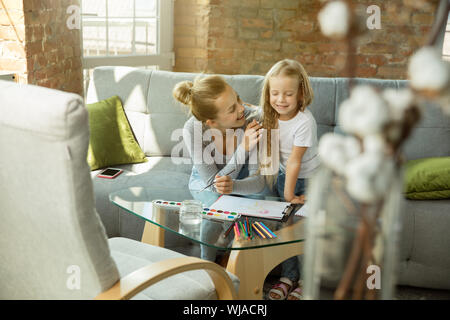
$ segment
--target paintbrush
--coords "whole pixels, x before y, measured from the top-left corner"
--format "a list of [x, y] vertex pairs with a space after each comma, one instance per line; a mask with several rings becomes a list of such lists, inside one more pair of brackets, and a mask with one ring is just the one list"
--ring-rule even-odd
[[[211, 186], [216, 183], [216, 182], [215, 178], [214, 181], [208, 185], [204, 187], [204, 188], [199, 191], [200, 192], [204, 191], [205, 189], [210, 187]], [[234, 169], [228, 173], [223, 175], [224, 176], [225, 176], [229, 175], [235, 171], [235, 169]]]

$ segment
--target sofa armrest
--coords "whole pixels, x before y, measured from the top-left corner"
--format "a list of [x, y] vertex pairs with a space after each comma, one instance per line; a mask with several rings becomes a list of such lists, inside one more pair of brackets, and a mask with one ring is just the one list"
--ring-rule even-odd
[[237, 294], [235, 289], [231, 280], [223, 268], [212, 262], [193, 257], [180, 257], [157, 262], [137, 270], [122, 278], [108, 290], [101, 293], [94, 300], [124, 300], [129, 299], [146, 288], [166, 278], [176, 274], [188, 271], [201, 269], [207, 271], [213, 281], [217, 294], [219, 300], [231, 300], [237, 298]]

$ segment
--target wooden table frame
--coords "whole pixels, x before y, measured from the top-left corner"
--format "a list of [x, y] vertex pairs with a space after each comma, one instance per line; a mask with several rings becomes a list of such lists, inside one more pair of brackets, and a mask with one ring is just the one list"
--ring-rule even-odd
[[[238, 294], [238, 299], [247, 300], [259, 300], [263, 299], [263, 288], [264, 282], [268, 274], [278, 265], [290, 257], [303, 254], [304, 250], [304, 241], [291, 243], [251, 249], [239, 250], [229, 250], [231, 251], [226, 270], [237, 276], [240, 280], [240, 284]], [[141, 242], [153, 245], [164, 247], [164, 237], [165, 229], [147, 221], [146, 220]], [[296, 223], [274, 232], [278, 236], [284, 236], [290, 233], [294, 232], [294, 228], [304, 228], [305, 219], [296, 222]]]

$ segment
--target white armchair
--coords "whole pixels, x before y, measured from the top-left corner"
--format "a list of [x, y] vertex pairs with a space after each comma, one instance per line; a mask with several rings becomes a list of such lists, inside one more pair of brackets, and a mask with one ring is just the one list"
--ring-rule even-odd
[[124, 238], [107, 239], [101, 222], [95, 209], [92, 183], [86, 158], [89, 138], [88, 115], [81, 98], [77, 95], [35, 86], [0, 81], [0, 281], [2, 285], [0, 299], [132, 299], [234, 299], [239, 282], [237, 278], [216, 264], [192, 257], [185, 256], [173, 251]]

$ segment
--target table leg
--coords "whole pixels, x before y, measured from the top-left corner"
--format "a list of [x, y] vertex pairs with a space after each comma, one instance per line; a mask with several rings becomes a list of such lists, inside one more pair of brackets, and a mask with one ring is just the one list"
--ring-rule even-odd
[[238, 299], [247, 300], [258, 300], [263, 299], [263, 288], [264, 282], [268, 274], [279, 264], [289, 258], [303, 253], [304, 242], [298, 242], [284, 245], [242, 250], [234, 250], [231, 252], [227, 267], [227, 271], [234, 273], [240, 280], [240, 284], [238, 294]]
[[[141, 242], [157, 246], [164, 247], [164, 240], [165, 232], [164, 228], [149, 222], [145, 220], [145, 224], [141, 240]], [[166, 217], [165, 209], [158, 207], [153, 205], [152, 212], [153, 217], [152, 218], [160, 224], [164, 225]]]
[[[236, 250], [231, 251], [229, 260], [227, 266], [227, 270], [240, 278], [240, 285], [238, 295], [238, 299], [246, 300], [251, 299], [263, 299], [263, 288], [264, 282], [268, 274], [278, 265], [292, 256], [300, 255], [304, 253], [304, 241], [294, 243], [282, 244], [252, 249]], [[285, 227], [275, 232], [279, 238], [286, 239], [304, 239], [304, 220], [301, 220], [296, 223]], [[234, 246], [239, 246], [239, 242], [233, 245]]]
[[161, 247], [164, 247], [164, 242], [165, 230], [162, 228], [154, 224], [147, 221], [146, 220], [141, 240], [141, 242]]

